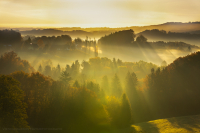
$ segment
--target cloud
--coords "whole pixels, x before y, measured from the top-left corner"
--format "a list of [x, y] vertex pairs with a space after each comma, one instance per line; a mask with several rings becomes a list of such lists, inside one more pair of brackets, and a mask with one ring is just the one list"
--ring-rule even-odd
[[83, 25], [102, 25], [113, 26], [113, 24], [122, 26], [141, 25], [162, 23], [168, 21], [197, 21], [200, 17], [199, 13], [200, 11], [199, 4], [200, 6], [200, 0], [192, 0], [188, 1], [184, 0], [180, 1], [172, 0], [113, 0], [52, 0], [6, 0], [0, 0], [0, 15], [2, 20], [0, 24], [11, 23], [22, 23], [31, 24], [35, 23], [38, 24], [40, 23], [55, 24], [78, 25], [78, 24]]

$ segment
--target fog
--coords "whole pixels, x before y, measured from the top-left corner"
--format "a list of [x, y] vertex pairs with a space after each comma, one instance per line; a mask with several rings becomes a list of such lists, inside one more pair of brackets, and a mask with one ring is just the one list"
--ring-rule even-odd
[[[169, 64], [173, 62], [176, 58], [185, 56], [193, 52], [195, 52], [199, 50], [188, 51], [184, 51], [172, 49], [153, 49], [145, 48], [117, 46], [116, 47], [110, 46], [105, 46], [103, 47], [99, 46], [98, 52], [98, 56], [101, 57], [106, 57], [112, 60], [113, 58], [123, 60], [121, 61], [128, 62], [137, 62], [141, 60], [146, 62], [150, 62], [159, 66], [160, 66], [163, 61], [165, 61]], [[61, 68], [65, 68], [67, 64], [70, 65], [77, 60], [81, 63], [84, 60], [89, 62], [89, 58], [91, 58], [95, 57], [94, 50], [93, 46], [90, 49], [90, 54], [89, 52], [89, 48], [87, 48], [87, 54], [84, 54], [84, 45], [82, 50], [76, 50], [72, 51], [70, 50], [66, 50], [58, 49], [60, 50], [55, 50], [51, 53], [47, 52], [43, 53], [37, 52], [27, 52], [25, 51], [21, 52], [21, 51], [17, 52], [18, 56], [25, 60], [29, 61], [32, 66], [37, 70], [40, 64], [44, 66], [46, 65], [50, 65], [51, 67], [55, 67], [59, 64]]]

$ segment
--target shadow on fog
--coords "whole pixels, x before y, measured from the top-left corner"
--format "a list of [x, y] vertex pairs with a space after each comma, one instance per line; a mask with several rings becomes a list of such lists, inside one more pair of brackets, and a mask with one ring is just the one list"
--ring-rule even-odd
[[185, 52], [177, 50], [161, 49], [147, 48], [139, 47], [125, 46], [127, 47], [121, 46], [114, 46], [116, 47], [110, 46], [103, 46], [102, 49], [102, 53], [98, 55], [101, 57], [116, 58], [122, 59], [123, 61], [132, 62], [136, 62], [142, 60], [147, 62], [151, 62], [155, 64], [160, 65], [163, 60], [164, 60], [168, 63], [170, 63], [174, 61], [177, 57], [184, 56], [188, 54], [189, 54], [189, 52]]

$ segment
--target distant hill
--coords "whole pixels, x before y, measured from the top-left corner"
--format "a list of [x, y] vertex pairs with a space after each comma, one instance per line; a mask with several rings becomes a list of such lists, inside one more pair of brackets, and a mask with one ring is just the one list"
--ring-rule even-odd
[[65, 31], [53, 29], [41, 29], [43, 30], [37, 29], [39, 30], [34, 29], [32, 30], [25, 31], [21, 31], [19, 32], [23, 35], [27, 35], [42, 36], [56, 36], [65, 35], [69, 35], [73, 37], [80, 37], [84, 36], [84, 37], [92, 35], [90, 34], [92, 33], [81, 30]]
[[105, 27], [101, 27], [85, 28], [75, 27], [69, 28], [65, 27], [63, 28], [59, 28], [57, 29], [66, 31], [73, 30], [83, 30], [88, 32], [97, 31], [109, 31], [113, 32], [123, 30], [127, 30], [131, 29], [134, 30], [135, 33], [137, 33], [141, 32], [145, 30], [149, 30], [156, 29], [168, 31], [175, 32], [190, 32], [198, 30], [200, 30], [200, 22], [191, 22], [187, 23], [177, 22], [169, 22], [165, 23], [156, 25], [140, 26], [123, 27], [113, 28]]
[[46, 35], [51, 36], [56, 35], [54, 36], [60, 35], [67, 34], [73, 37], [79, 37], [84, 38], [87, 36], [91, 37], [92, 38], [99, 38], [107, 34], [109, 34], [113, 32], [124, 30], [128, 30], [132, 29], [135, 33], [138, 33], [147, 30], [157, 29], [162, 30], [174, 32], [186, 32], [200, 34], [200, 22], [183, 23], [179, 22], [167, 22], [167, 23], [155, 25], [141, 26], [122, 27], [113, 28], [105, 27], [93, 27], [89, 28], [73, 27], [69, 27], [53, 28], [49, 29], [49, 28], [12, 28], [0, 27], [1, 30], [6, 29], [12, 29], [16, 31], [18, 31], [23, 35], [32, 35], [39, 36]]
[[191, 51], [191, 49], [194, 49], [195, 51], [199, 49], [200, 49], [200, 47], [196, 46], [197, 45], [192, 45], [182, 42], [169, 42], [160, 41], [156, 42], [149, 42], [150, 45], [155, 49], [173, 49], [182, 50], [189, 51], [187, 50]]
[[200, 132], [200, 115], [195, 115], [193, 116], [177, 117], [165, 119], [160, 119], [152, 121], [141, 123], [133, 125], [132, 126], [132, 132], [135, 133], [189, 133]]
[[188, 33], [195, 34], [200, 34], [200, 30], [195, 30], [197, 31], [192, 31]]
[[69, 35], [73, 38], [77, 38], [78, 37], [83, 39], [87, 38], [85, 37], [87, 36], [92, 39], [96, 38], [97, 39], [105, 35], [106, 34], [108, 34], [112, 32], [113, 31], [94, 31], [90, 32], [82, 30], [78, 30], [66, 31], [55, 29], [32, 29], [34, 30], [18, 31], [24, 36], [28, 35], [35, 36], [54, 36]]
[[133, 40], [134, 42], [134, 39], [135, 35], [133, 30], [122, 30], [124, 31], [120, 31], [113, 33], [112, 33], [108, 35], [106, 35], [102, 37], [98, 40], [98, 43], [101, 43], [103, 45], [125, 45], [130, 44]]
[[141, 32], [145, 30], [149, 30], [156, 29], [168, 31], [175, 32], [189, 32], [193, 31], [200, 30], [200, 22], [191, 22], [187, 23], [177, 22], [168, 22], [166, 23], [157, 25], [143, 26], [140, 27], [136, 26], [131, 27], [131, 29], [133, 29], [136, 33]]
[[142, 35], [146, 37], [149, 41], [181, 41], [195, 45], [200, 45], [200, 34], [190, 33], [181, 33], [173, 32], [169, 32], [162, 30], [155, 29], [151, 30], [146, 30], [137, 34], [137, 36]]

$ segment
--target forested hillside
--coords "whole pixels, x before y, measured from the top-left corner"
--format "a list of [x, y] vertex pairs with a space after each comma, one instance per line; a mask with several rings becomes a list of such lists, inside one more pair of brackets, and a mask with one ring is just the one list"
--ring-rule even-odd
[[143, 35], [149, 39], [151, 41], [180, 41], [188, 43], [194, 45], [200, 46], [200, 42], [199, 44], [200, 38], [200, 34], [193, 32], [192, 33], [188, 32], [176, 32], [161, 30], [157, 29], [153, 29], [151, 30], [146, 30], [139, 33], [136, 35]]
[[[131, 124], [160, 118], [173, 117], [198, 114], [200, 110], [198, 106], [200, 100], [198, 96], [200, 92], [198, 90], [200, 85], [198, 81], [200, 73], [200, 65], [198, 60], [200, 59], [200, 51], [184, 57], [180, 57], [166, 67], [164, 62], [162, 68], [155, 65], [143, 62], [134, 63], [112, 60], [105, 58], [92, 58], [88, 61], [83, 61], [81, 66], [77, 60], [71, 66], [68, 64], [64, 70], [59, 66], [53, 69], [46, 65], [43, 70], [42, 64], [38, 69], [38, 72], [32, 72], [35, 71], [30, 65], [25, 67], [19, 58], [14, 52], [6, 53], [0, 58], [4, 63], [0, 67], [8, 67], [0, 73], [8, 75], [1, 75], [1, 91], [10, 90], [4, 96], [14, 93], [21, 96], [18, 103], [14, 103], [13, 106], [18, 106], [21, 111], [16, 113], [21, 121], [15, 120], [15, 115], [9, 116], [8, 110], [1, 110], [9, 107], [3, 103], [0, 111], [4, 113], [7, 120], [10, 121], [14, 120], [14, 124], [3, 123], [2, 127], [10, 127], [17, 128], [21, 127], [32, 128], [54, 127], [63, 131], [77, 132], [82, 131], [82, 132], [107, 131], [113, 131], [117, 128], [121, 129], [128, 128]], [[1, 102], [7, 99], [11, 104], [13, 99], [2, 97]], [[17, 87], [19, 91], [14, 92], [13, 88]], [[12, 70], [7, 66], [13, 64]], [[21, 70], [17, 64], [22, 64]], [[145, 79], [139, 79], [147, 75]], [[140, 73], [145, 71], [144, 75]], [[43, 74], [50, 76], [44, 76]], [[50, 77], [51, 75], [54, 79]]]
[[[1, 40], [1, 46], [0, 69], [1, 97], [0, 101], [1, 123], [1, 128], [13, 128], [17, 133], [19, 128], [25, 128], [28, 130], [39, 128], [47, 129], [52, 127], [61, 132], [70, 132], [74, 133], [78, 132], [93, 133], [97, 131], [102, 132], [131, 132], [130, 124], [133, 124], [161, 118], [191, 115], [196, 115], [200, 112], [199, 103], [199, 87], [200, 63], [199, 65], [200, 52], [190, 53], [196, 51], [199, 47], [181, 42], [148, 42], [148, 39], [142, 35], [136, 37], [132, 30], [116, 32], [101, 38], [97, 44], [96, 40], [90, 40], [87, 36], [85, 40], [78, 38], [73, 40], [70, 36], [65, 35], [54, 37], [26, 37], [26, 40], [21, 40], [19, 35], [16, 43], [11, 43], [8, 37], [18, 35], [17, 32], [4, 30], [7, 33], [12, 33], [12, 35], [8, 35], [7, 39]], [[188, 55], [180, 57], [168, 65], [166, 61], [162, 59], [158, 53], [159, 50], [164, 51], [171, 50], [175, 50]], [[138, 60], [143, 56], [147, 60], [151, 59], [155, 62], [156, 58], [159, 59], [157, 65], [149, 61]], [[110, 55], [107, 57], [101, 57], [102, 53]], [[136, 61], [126, 61], [139, 57]], [[25, 59], [21, 58], [19, 54], [24, 55]], [[31, 57], [34, 58], [33, 62], [29, 62]], [[45, 57], [49, 60], [40, 59]], [[123, 59], [117, 57], [120, 55]], [[45, 132], [39, 130], [36, 132]]]

